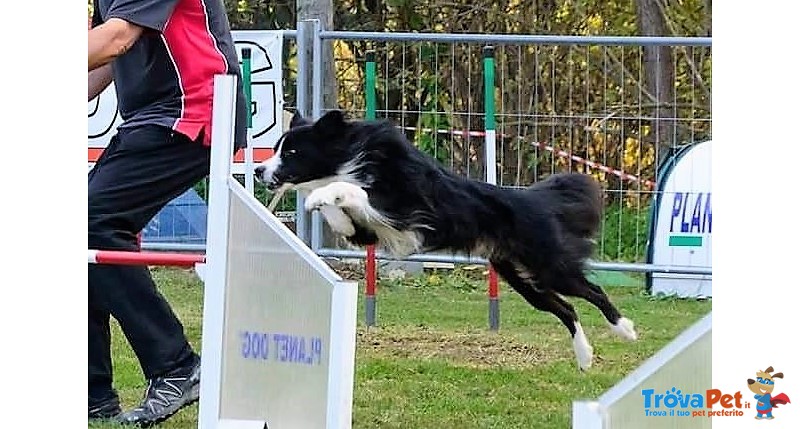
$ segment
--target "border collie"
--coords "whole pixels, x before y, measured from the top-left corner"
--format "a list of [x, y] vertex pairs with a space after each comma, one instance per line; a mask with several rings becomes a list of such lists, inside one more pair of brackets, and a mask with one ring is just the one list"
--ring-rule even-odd
[[594, 235], [598, 232], [602, 211], [601, 189], [597, 181], [587, 175], [578, 173], [555, 174], [525, 189], [509, 189], [461, 177], [447, 170], [432, 158], [418, 150], [388, 121], [347, 120], [341, 111], [330, 111], [314, 123], [295, 114], [288, 130], [277, 144], [275, 155], [255, 168], [256, 177], [270, 189], [295, 189], [306, 195], [305, 210], [319, 210], [331, 229], [355, 245], [380, 244], [399, 258], [413, 253], [441, 250], [483, 256], [489, 260], [498, 274], [532, 306], [555, 315], [569, 329], [579, 369], [586, 370], [591, 366], [593, 350], [586, 337], [573, 307], [563, 296], [581, 297], [600, 309], [616, 335], [631, 341], [637, 338], [633, 323], [621, 315], [601, 288], [584, 277], [584, 263], [594, 250]]

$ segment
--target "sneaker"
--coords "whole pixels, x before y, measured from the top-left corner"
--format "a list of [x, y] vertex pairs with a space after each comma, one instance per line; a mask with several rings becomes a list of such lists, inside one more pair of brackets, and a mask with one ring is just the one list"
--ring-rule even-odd
[[149, 380], [148, 386], [143, 400], [139, 406], [118, 416], [115, 420], [123, 424], [132, 424], [144, 427], [150, 427], [166, 420], [182, 408], [195, 402], [199, 399], [200, 365], [199, 359], [195, 365], [187, 369], [178, 370], [164, 376]]
[[88, 409], [88, 417], [89, 421], [98, 420], [112, 419], [118, 416], [122, 411], [120, 407], [119, 398], [115, 395], [114, 395], [105, 400], [94, 403], [90, 401]]

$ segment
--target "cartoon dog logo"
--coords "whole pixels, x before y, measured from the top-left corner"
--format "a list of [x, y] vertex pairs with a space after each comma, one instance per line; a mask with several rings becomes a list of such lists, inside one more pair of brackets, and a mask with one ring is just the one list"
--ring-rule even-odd
[[790, 403], [789, 397], [783, 393], [773, 396], [772, 395], [775, 385], [775, 379], [784, 377], [783, 373], [779, 372], [773, 374], [773, 367], [771, 366], [764, 371], [756, 371], [757, 380], [747, 379], [748, 387], [755, 394], [755, 398], [758, 402], [756, 407], [757, 413], [756, 419], [773, 419], [772, 409], [782, 405]]

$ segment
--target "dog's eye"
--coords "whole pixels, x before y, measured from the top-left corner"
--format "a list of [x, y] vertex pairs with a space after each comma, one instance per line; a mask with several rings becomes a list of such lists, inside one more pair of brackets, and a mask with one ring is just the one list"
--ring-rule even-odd
[[291, 149], [286, 152], [286, 156], [288, 156], [296, 154], [297, 151], [295, 149]]

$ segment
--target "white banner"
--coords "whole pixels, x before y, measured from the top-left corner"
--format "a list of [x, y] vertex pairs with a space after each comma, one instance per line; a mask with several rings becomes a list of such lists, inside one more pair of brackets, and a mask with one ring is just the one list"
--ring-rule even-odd
[[[244, 48], [251, 48], [251, 72], [252, 90], [251, 111], [253, 115], [251, 148], [272, 149], [283, 131], [283, 94], [282, 89], [283, 75], [282, 64], [283, 42], [283, 31], [248, 30], [244, 31], [233, 31], [232, 34], [241, 65], [241, 53]], [[88, 104], [88, 148], [105, 148], [122, 120], [117, 109], [117, 101], [114, 86], [110, 85], [106, 90]]]
[[283, 31], [279, 30], [274, 31], [254, 30], [252, 31], [233, 31], [232, 35], [241, 62], [241, 49], [250, 48], [251, 52], [251, 91], [252, 135], [253, 139], [249, 144], [254, 148], [273, 148], [278, 139], [283, 134], [283, 94], [282, 90], [283, 74], [282, 64], [283, 42]]
[[[711, 267], [712, 229], [711, 145], [711, 140], [695, 145], [681, 154], [675, 165], [667, 172], [660, 190], [663, 192], [657, 202], [654, 234], [651, 238], [651, 262], [658, 265], [668, 265], [698, 267]], [[651, 277], [651, 292], [684, 297], [712, 297], [712, 276], [668, 273], [653, 273]]]

